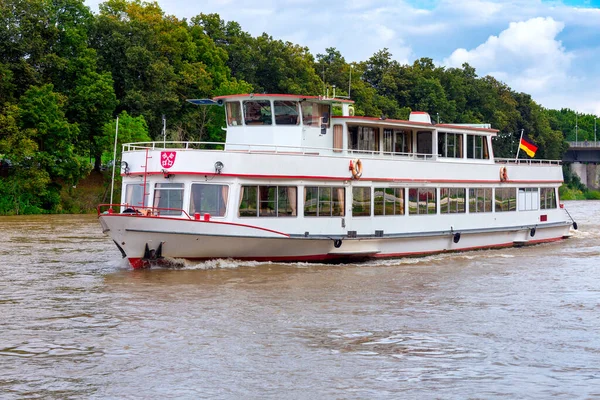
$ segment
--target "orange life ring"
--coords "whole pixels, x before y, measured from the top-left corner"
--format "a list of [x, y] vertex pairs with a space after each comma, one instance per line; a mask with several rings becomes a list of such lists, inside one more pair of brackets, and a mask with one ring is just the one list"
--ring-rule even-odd
[[507, 168], [503, 166], [503, 167], [500, 168], [500, 181], [504, 182], [508, 180], [508, 177]]
[[363, 170], [362, 163], [360, 159], [356, 159], [355, 161], [350, 160], [350, 169], [352, 173], [353, 179], [360, 179]]

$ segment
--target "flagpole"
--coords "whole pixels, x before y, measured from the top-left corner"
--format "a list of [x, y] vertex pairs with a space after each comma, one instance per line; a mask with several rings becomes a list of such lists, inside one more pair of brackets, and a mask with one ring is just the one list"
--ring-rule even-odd
[[114, 182], [116, 162], [117, 139], [118, 136], [119, 118], [117, 115], [116, 124], [115, 139], [114, 143], [113, 162], [112, 174], [111, 185], [110, 207], [111, 210], [112, 208], [113, 200]]
[[518, 149], [515, 160], [518, 160], [518, 157], [520, 149], [521, 141], [523, 136], [524, 130], [523, 128], [521, 131], [521, 133], [520, 138], [518, 144]]

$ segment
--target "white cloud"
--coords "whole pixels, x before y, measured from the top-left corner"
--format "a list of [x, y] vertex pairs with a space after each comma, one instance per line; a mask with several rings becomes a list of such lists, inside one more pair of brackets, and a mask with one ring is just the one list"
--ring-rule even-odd
[[[506, 30], [502, 31], [498, 36], [490, 36], [486, 42], [471, 50], [461, 48], [454, 51], [443, 63], [448, 66], [458, 67], [466, 62], [477, 69], [479, 75], [491, 75], [508, 84], [515, 90], [532, 94], [535, 100], [548, 107], [561, 107], [555, 103], [556, 93], [564, 93], [580, 83], [577, 78], [570, 75], [571, 64], [574, 58], [574, 54], [567, 51], [557, 37], [566, 25], [549, 17], [545, 18], [538, 17], [521, 22], [511, 22]], [[562, 108], [567, 106], [563, 98]]]

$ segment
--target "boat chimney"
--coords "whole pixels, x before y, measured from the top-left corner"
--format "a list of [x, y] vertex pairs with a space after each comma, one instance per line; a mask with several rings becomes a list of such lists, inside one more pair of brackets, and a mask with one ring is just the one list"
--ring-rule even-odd
[[409, 121], [414, 122], [420, 122], [425, 123], [432, 124], [430, 115], [426, 112], [418, 111], [414, 111], [412, 112], [411, 112], [409, 117]]

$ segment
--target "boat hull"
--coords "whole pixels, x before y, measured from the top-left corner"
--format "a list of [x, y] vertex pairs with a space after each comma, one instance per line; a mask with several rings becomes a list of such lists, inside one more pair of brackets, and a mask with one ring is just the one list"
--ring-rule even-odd
[[110, 235], [134, 268], [146, 267], [159, 249], [159, 258], [172, 259], [203, 260], [225, 258], [245, 260], [291, 262], [334, 262], [353, 261], [377, 258], [388, 258], [418, 256], [445, 252], [466, 251], [480, 249], [519, 246], [557, 241], [570, 236], [570, 223], [539, 224], [535, 228], [519, 226], [476, 230], [392, 234], [381, 237], [367, 236], [352, 238], [336, 236], [291, 236], [284, 233], [247, 225], [152, 217], [113, 215], [99, 216], [105, 232]]

